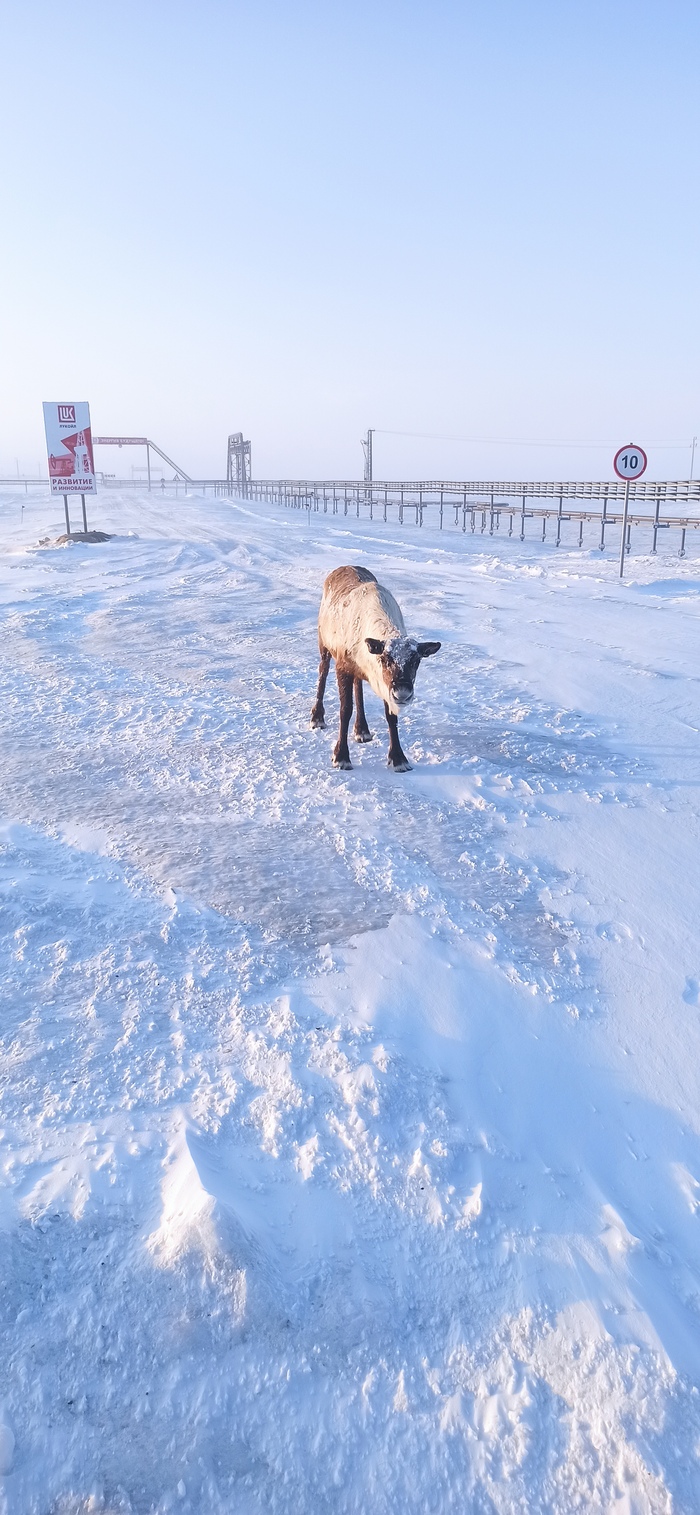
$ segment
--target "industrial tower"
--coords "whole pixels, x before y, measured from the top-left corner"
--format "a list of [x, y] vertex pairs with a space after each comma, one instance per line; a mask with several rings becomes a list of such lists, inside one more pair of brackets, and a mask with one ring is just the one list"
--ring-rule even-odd
[[251, 441], [242, 439], [244, 435], [240, 432], [229, 435], [228, 440], [227, 463], [227, 482], [241, 488], [251, 480]]

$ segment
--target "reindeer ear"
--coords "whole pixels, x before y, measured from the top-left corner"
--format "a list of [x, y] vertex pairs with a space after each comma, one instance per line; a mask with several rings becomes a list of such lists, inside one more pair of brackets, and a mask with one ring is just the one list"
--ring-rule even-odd
[[428, 641], [430, 642], [419, 643], [417, 649], [421, 658], [425, 658], [435, 654], [441, 649], [441, 643], [438, 641]]
[[371, 654], [378, 656], [384, 652], [385, 646], [385, 642], [377, 639], [369, 637], [365, 639], [367, 646]]

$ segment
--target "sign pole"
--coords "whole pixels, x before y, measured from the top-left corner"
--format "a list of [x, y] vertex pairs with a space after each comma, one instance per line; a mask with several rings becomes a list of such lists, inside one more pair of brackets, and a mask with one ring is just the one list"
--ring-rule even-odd
[[615, 473], [625, 484], [624, 503], [620, 550], [619, 578], [623, 578], [625, 555], [627, 544], [630, 483], [643, 475], [647, 468], [648, 460], [644, 449], [634, 444], [630, 444], [619, 449], [614, 458], [613, 465]]
[[67, 535], [70, 536], [71, 534], [67, 494], [63, 495]]
[[630, 481], [628, 478], [625, 484], [625, 490], [623, 516], [620, 556], [619, 576], [622, 578], [624, 573], [624, 565], [626, 545], [628, 516]]
[[82, 509], [83, 521], [83, 525], [84, 533], [87, 535], [88, 530], [86, 513], [85, 496], [84, 494], [81, 494]]
[[147, 440], [146, 445], [147, 463], [148, 485], [148, 492], [151, 492], [151, 480], [150, 457], [150, 450], [149, 443]]

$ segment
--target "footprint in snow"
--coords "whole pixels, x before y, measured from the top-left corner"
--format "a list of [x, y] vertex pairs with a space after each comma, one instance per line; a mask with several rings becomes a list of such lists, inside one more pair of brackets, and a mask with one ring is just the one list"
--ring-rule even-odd
[[633, 936], [633, 932], [625, 923], [613, 921], [598, 924], [596, 931], [597, 936], [605, 941], [621, 942], [625, 940], [631, 940]]

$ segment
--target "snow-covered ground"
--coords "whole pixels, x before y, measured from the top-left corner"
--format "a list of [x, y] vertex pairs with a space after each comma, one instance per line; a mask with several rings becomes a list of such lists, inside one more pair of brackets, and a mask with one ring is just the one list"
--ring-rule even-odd
[[[103, 492], [90, 522], [118, 534], [104, 546], [35, 547], [62, 529], [61, 500], [1, 496], [0, 1109], [0, 1512], [13, 1515], [100, 1511], [256, 1515], [481, 1515], [684, 1512], [700, 1510], [700, 563], [668, 556], [631, 559], [623, 586], [611, 555], [296, 515], [268, 506]], [[376, 741], [353, 750], [353, 772], [331, 769], [337, 702], [331, 682], [329, 731], [308, 729], [317, 669], [315, 618], [324, 573], [341, 562], [364, 562], [398, 595], [409, 629], [444, 646], [419, 672], [416, 703], [400, 724], [414, 772], [388, 772], [383, 714], [371, 693], [366, 703]]]

